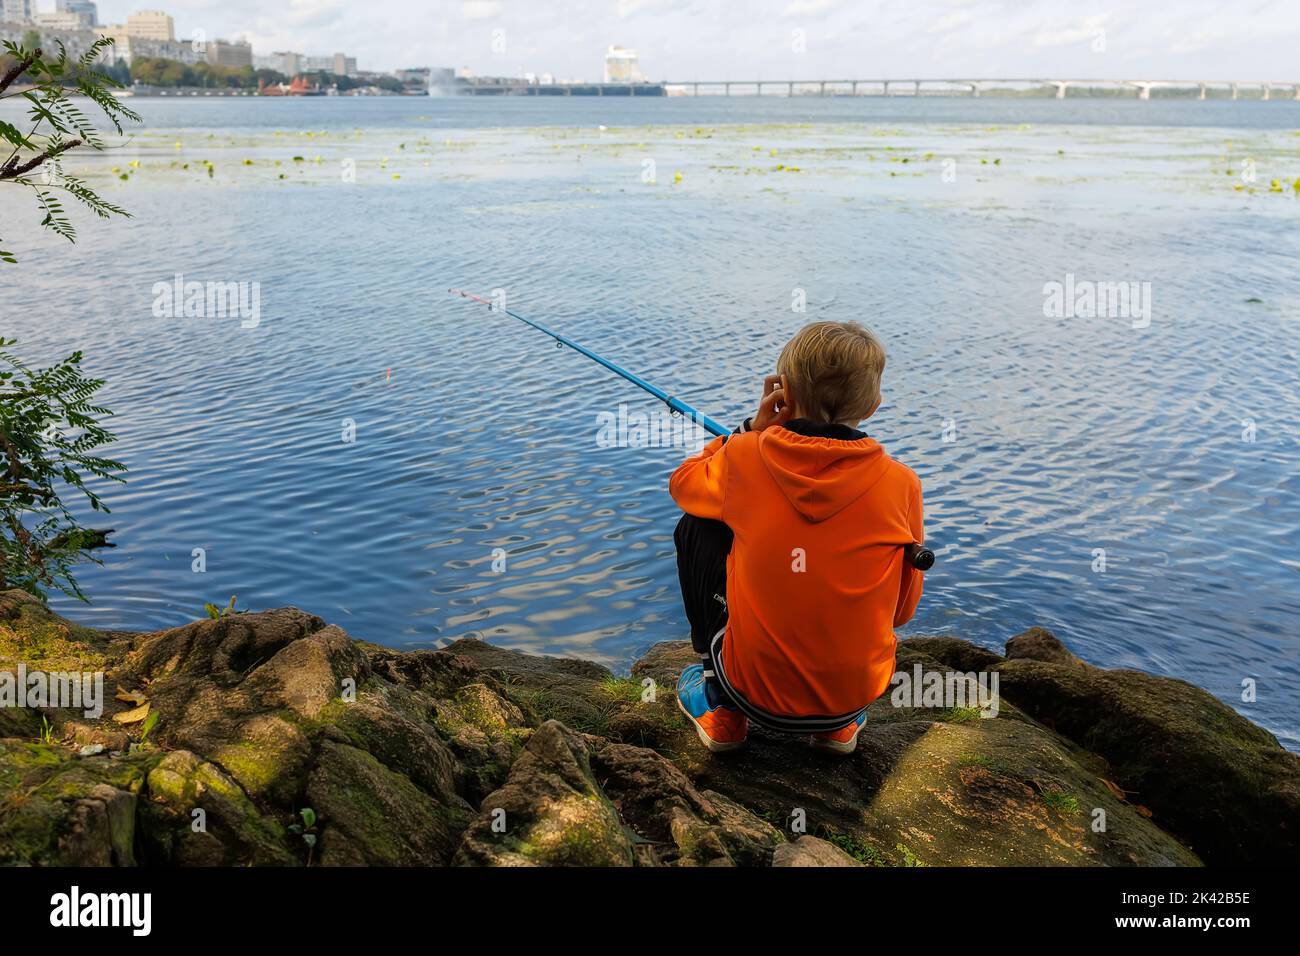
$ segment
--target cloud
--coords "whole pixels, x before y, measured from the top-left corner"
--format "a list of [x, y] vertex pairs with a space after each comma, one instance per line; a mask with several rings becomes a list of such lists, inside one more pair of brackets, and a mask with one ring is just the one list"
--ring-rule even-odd
[[1110, 14], [1101, 14], [1083, 19], [1079, 26], [1053, 31], [1041, 31], [1035, 35], [1032, 42], [1035, 47], [1055, 47], [1066, 46], [1089, 41], [1096, 37], [1110, 19]]
[[1211, 47], [1215, 39], [1214, 35], [1206, 32], [1196, 32], [1175, 39], [1168, 48], [1171, 53], [1181, 55], [1199, 52]]
[[931, 26], [929, 32], [934, 33], [945, 33], [960, 29], [973, 23], [976, 18], [975, 14], [968, 10], [959, 10], [944, 15]]
[[829, 12], [841, 6], [844, 0], [793, 0], [786, 7], [783, 13], [785, 17], [800, 16], [818, 16]]
[[467, 21], [474, 21], [493, 18], [499, 16], [503, 5], [497, 0], [462, 0], [461, 7], [461, 18]]
[[634, 16], [644, 11], [648, 12], [672, 10], [678, 6], [676, 0], [618, 0], [617, 9], [617, 14], [620, 19], [626, 19]]
[[345, 0], [291, 0], [288, 13], [283, 19], [289, 26], [300, 27], [326, 25], [337, 20], [346, 7]]

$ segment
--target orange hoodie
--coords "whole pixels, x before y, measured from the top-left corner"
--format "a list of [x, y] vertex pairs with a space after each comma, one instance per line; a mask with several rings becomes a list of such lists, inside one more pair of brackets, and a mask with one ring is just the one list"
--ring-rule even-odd
[[889, 457], [877, 442], [865, 436], [848, 439], [818, 437], [819, 426], [800, 421], [765, 429], [719, 438], [680, 465], [670, 479], [670, 494], [685, 513], [726, 523], [735, 536], [727, 562], [727, 603], [729, 614], [721, 661], [729, 682], [751, 703], [773, 714], [798, 717], [840, 715], [865, 706], [884, 693], [893, 672], [896, 639], [892, 629], [912, 618], [922, 591], [922, 575], [904, 561], [903, 545], [923, 541], [921, 482], [909, 468]]

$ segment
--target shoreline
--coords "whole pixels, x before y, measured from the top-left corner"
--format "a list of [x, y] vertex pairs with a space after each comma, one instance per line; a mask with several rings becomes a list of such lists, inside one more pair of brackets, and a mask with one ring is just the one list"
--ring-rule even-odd
[[[996, 718], [967, 707], [895, 707], [887, 694], [870, 707], [859, 751], [843, 760], [814, 754], [803, 741], [755, 729], [745, 750], [721, 757], [707, 755], [674, 705], [675, 676], [693, 657], [685, 641], [656, 643], [624, 679], [586, 660], [532, 656], [464, 638], [441, 650], [403, 652], [350, 638], [342, 629], [294, 608], [226, 616], [153, 633], [100, 632], [60, 618], [35, 599], [13, 590], [0, 595], [0, 668], [103, 671], [110, 699], [98, 720], [65, 711], [0, 708], [0, 840], [6, 862], [132, 865], [1012, 865], [1226, 865], [1293, 861], [1300, 852], [1300, 757], [1208, 694], [1182, 681], [1087, 665], [1038, 627], [1008, 640], [1005, 656], [949, 636], [900, 640], [897, 672], [992, 677], [1002, 700]], [[201, 809], [205, 830], [189, 826]]]

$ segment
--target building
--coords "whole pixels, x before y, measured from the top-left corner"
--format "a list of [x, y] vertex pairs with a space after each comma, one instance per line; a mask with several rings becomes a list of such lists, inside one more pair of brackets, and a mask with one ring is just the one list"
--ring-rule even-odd
[[408, 68], [395, 70], [393, 75], [407, 87], [423, 87], [427, 89], [430, 85], [431, 69], [426, 67], [423, 68]]
[[98, 25], [98, 15], [96, 3], [86, 0], [56, 0], [56, 12], [73, 14], [78, 17], [81, 25], [85, 27], [92, 27]]
[[56, 11], [52, 12], [36, 12], [31, 21], [39, 28], [61, 30], [76, 30], [85, 28], [90, 25], [85, 23], [79, 15], [68, 11]]
[[269, 54], [253, 54], [252, 63], [254, 68], [260, 70], [265, 69], [280, 73], [288, 77], [293, 77], [304, 71], [302, 65], [305, 58], [300, 54], [288, 51], [279, 51]]
[[207, 59], [210, 64], [218, 66], [240, 68], [253, 66], [253, 58], [251, 45], [246, 41], [242, 40], [232, 41], [218, 39], [207, 45]]
[[604, 64], [604, 83], [643, 83], [645, 79], [640, 70], [636, 51], [615, 45], [611, 45], [606, 54]]
[[254, 56], [254, 66], [258, 68], [266, 68], [290, 77], [296, 76], [304, 71], [303, 63], [306, 58], [301, 54], [290, 51], [278, 51], [266, 56]]
[[300, 58], [302, 71], [311, 73], [322, 72], [333, 75], [354, 76], [358, 75], [357, 61], [355, 57], [348, 57], [343, 52], [324, 56], [308, 56]]
[[195, 53], [191, 41], [166, 41], [143, 38], [120, 33], [114, 36], [115, 42], [111, 49], [117, 59], [129, 64], [140, 58], [171, 60], [193, 65], [202, 62], [206, 58], [200, 53]]
[[128, 16], [121, 32], [140, 39], [171, 42], [175, 40], [173, 17], [161, 11], [139, 11]]
[[[103, 32], [81, 27], [74, 30], [69, 30], [5, 20], [0, 22], [0, 40], [7, 40], [17, 44], [25, 43], [27, 34], [35, 30], [40, 36], [41, 46], [52, 49], [57, 41], [62, 44], [70, 58], [77, 58], [87, 53]], [[97, 63], [104, 66], [112, 66], [119, 61], [125, 59], [116, 47], [111, 46], [100, 52]]]
[[27, 23], [32, 20], [34, 9], [33, 0], [0, 0], [0, 20], [12, 23]]

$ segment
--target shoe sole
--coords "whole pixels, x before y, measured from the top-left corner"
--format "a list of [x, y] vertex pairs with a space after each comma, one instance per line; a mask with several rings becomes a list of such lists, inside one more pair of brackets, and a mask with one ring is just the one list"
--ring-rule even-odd
[[840, 755], [848, 755], [855, 751], [859, 737], [863, 728], [859, 728], [850, 741], [846, 743], [825, 739], [811, 738], [812, 747], [817, 750]]
[[676, 699], [679, 710], [685, 715], [695, 729], [700, 740], [711, 753], [722, 753], [732, 751], [744, 746], [745, 741], [733, 742], [718, 742], [709, 737], [697, 721], [686, 709], [679, 696]]

